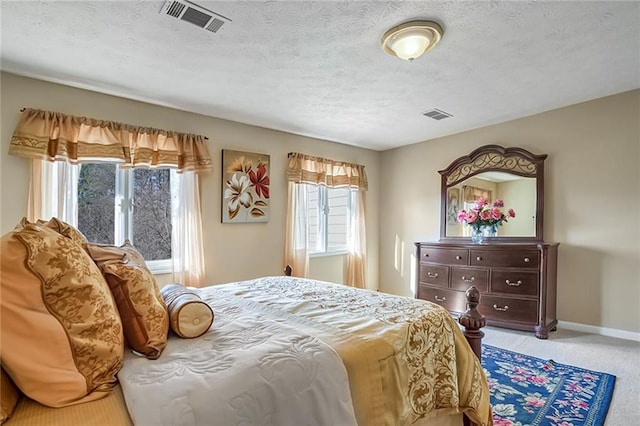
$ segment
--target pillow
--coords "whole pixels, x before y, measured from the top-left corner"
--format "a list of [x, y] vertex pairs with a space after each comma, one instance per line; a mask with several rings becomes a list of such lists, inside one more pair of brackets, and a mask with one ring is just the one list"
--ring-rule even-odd
[[4, 370], [3, 368], [0, 368], [0, 424], [4, 423], [5, 421], [9, 419], [20, 397], [20, 393], [16, 388], [14, 383]]
[[[127, 254], [122, 248], [114, 246], [90, 243], [87, 246], [87, 250], [89, 254], [94, 261], [98, 266], [105, 262], [117, 260], [125, 262], [127, 259]], [[130, 244], [128, 239], [127, 241], [126, 239], [125, 244]]]
[[196, 292], [179, 284], [169, 284], [162, 288], [161, 293], [169, 310], [170, 323], [172, 331], [179, 336], [183, 338], [193, 338], [201, 336], [209, 329], [213, 322], [214, 318], [214, 314], [210, 306], [204, 302]]
[[[81, 246], [86, 250], [86, 248], [88, 241], [84, 235], [77, 229], [71, 225], [55, 217], [53, 217], [47, 222], [38, 219], [38, 224], [42, 224], [54, 230], [60, 234], [72, 240]], [[22, 223], [24, 227], [25, 218]]]
[[154, 276], [147, 267], [142, 256], [127, 240], [121, 247], [88, 244], [88, 251], [101, 270], [115, 299], [122, 322], [126, 341], [132, 349], [150, 359], [157, 359], [167, 344], [169, 325], [169, 319], [167, 309]]
[[97, 399], [107, 395], [117, 382], [116, 373], [120, 370], [123, 360], [124, 341], [121, 321], [108, 286], [96, 265], [82, 247], [43, 224], [32, 224], [25, 220], [22, 226], [3, 236], [0, 241], [1, 264], [0, 281], [2, 321], [0, 325], [0, 334], [2, 338], [2, 366], [25, 395], [47, 406], [59, 407]]

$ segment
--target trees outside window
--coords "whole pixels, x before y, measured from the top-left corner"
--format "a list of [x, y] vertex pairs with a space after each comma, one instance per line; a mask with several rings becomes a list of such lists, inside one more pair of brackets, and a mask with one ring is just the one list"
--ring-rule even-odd
[[78, 183], [78, 228], [90, 242], [105, 244], [114, 244], [115, 209], [116, 181], [116, 166], [112, 164], [83, 164], [80, 168]]
[[133, 174], [133, 194], [132, 198], [133, 208], [133, 225], [130, 233], [137, 248], [147, 260], [171, 259], [171, 235], [172, 231], [171, 214], [171, 188], [170, 183], [171, 175], [169, 169], [152, 170], [144, 169], [134, 169]]

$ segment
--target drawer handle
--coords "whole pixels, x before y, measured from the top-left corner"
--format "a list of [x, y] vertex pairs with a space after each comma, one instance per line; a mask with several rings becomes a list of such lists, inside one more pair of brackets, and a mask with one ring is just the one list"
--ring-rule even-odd
[[469, 278], [468, 278], [464, 276], [461, 277], [462, 281], [468, 282], [470, 283], [475, 281], [475, 277], [473, 276]]
[[436, 278], [438, 277], [438, 273], [436, 273], [428, 272], [427, 275], [429, 278]]
[[439, 302], [443, 302], [446, 301], [446, 297], [440, 297], [436, 295], [435, 298], [435, 300]]
[[463, 258], [461, 256], [457, 255], [456, 258], [456, 260], [460, 260]]
[[521, 280], [516, 281], [518, 282], [513, 282], [507, 279], [506, 281], [505, 281], [508, 286], [518, 287], [519, 286], [523, 283], [522, 282]]
[[477, 256], [476, 259], [478, 261], [482, 261], [482, 257], [481, 256]]
[[495, 304], [493, 306], [494, 310], [498, 311], [505, 312], [509, 309], [508, 305], [503, 306], [505, 307], [500, 307]]
[[530, 258], [526, 257], [523, 259], [525, 263], [529, 263], [530, 262]]
[[429, 257], [429, 255], [430, 254], [426, 253], [425, 252], [424, 257]]

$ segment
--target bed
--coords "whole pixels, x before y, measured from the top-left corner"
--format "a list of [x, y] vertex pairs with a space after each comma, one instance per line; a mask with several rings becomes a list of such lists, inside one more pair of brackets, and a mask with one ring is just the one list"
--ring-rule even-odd
[[[197, 379], [212, 366], [232, 367], [231, 353], [240, 349], [247, 352], [239, 362], [243, 365], [265, 357], [271, 362], [263, 372], [238, 369], [233, 374], [244, 371], [258, 375], [292, 378], [298, 369], [307, 374], [314, 366], [300, 364], [296, 357], [307, 352], [320, 357], [324, 342], [340, 356], [322, 361], [331, 368], [340, 369], [340, 359], [345, 363], [351, 389], [338, 386], [342, 375], [336, 374], [332, 382], [315, 385], [319, 389], [341, 391], [343, 395], [336, 394], [335, 401], [342, 401], [347, 407], [327, 402], [305, 408], [301, 413], [317, 410], [319, 415], [343, 413], [328, 423], [325, 418], [315, 424], [412, 424], [420, 420], [425, 424], [454, 424], [461, 421], [457, 406], [443, 396], [460, 392], [460, 406], [476, 406], [469, 416], [480, 425], [488, 422], [488, 392], [473, 354], [457, 326], [446, 311], [429, 303], [348, 288], [335, 284], [288, 277], [266, 277], [261, 279], [204, 288], [200, 291], [204, 300], [213, 307], [216, 317], [214, 324], [206, 334], [196, 339], [181, 339], [173, 335], [159, 360], [151, 361], [128, 352], [119, 375], [121, 385], [107, 398], [60, 409], [48, 408], [23, 397], [8, 425], [133, 424], [148, 425], [207, 424], [202, 421], [217, 411], [220, 424], [240, 424], [233, 421], [262, 414], [254, 413], [251, 398], [261, 398], [283, 385], [276, 383], [260, 396], [235, 397], [239, 407], [252, 407], [238, 412], [230, 404], [231, 412], [223, 414], [226, 406], [206, 405], [202, 413], [195, 414], [186, 396], [194, 393], [203, 396], [210, 385]], [[401, 364], [392, 354], [404, 352], [403, 361], [435, 364], [434, 370], [448, 372], [438, 377], [417, 364], [403, 372], [393, 370]], [[283, 408], [300, 391], [294, 387], [274, 403]], [[294, 360], [293, 370], [275, 374], [272, 369], [288, 358]], [[222, 383], [213, 390], [217, 393], [233, 384], [228, 376], [214, 373]], [[188, 379], [192, 389], [182, 387], [173, 394], [171, 382]], [[298, 418], [290, 417], [288, 422], [274, 416], [272, 424], [301, 424]], [[408, 401], [402, 401], [402, 389], [411, 383]], [[420, 316], [430, 318], [421, 322], [405, 323], [407, 318], [415, 319]], [[377, 403], [390, 395], [397, 401], [393, 404]], [[122, 387], [131, 400], [128, 416]], [[383, 389], [383, 383], [397, 383], [397, 389]], [[354, 404], [354, 417], [350, 422], [348, 404]], [[309, 379], [303, 375], [297, 378], [306, 386]], [[440, 348], [434, 352], [427, 350], [434, 345]], [[402, 342], [407, 333], [409, 337], [404, 348]], [[241, 389], [234, 389], [235, 395], [242, 395]], [[378, 369], [384, 361], [383, 375]], [[277, 353], [284, 355], [282, 359], [275, 357]], [[451, 368], [450, 362], [454, 362], [457, 368]]]
[[[126, 349], [117, 373], [118, 385], [104, 397], [59, 408], [49, 408], [23, 396], [5, 426], [36, 425], [173, 425], [337, 425], [460, 425], [464, 420], [484, 425], [492, 425], [488, 386], [478, 358], [483, 320], [476, 310], [479, 292], [469, 291], [469, 311], [459, 319], [467, 328], [464, 334], [449, 313], [437, 305], [415, 299], [347, 287], [343, 285], [286, 276], [273, 276], [197, 289], [197, 293], [216, 315], [213, 324], [201, 337], [186, 340], [171, 334], [160, 356], [152, 360]], [[8, 290], [3, 296], [3, 310], [10, 295]], [[9, 251], [3, 245], [3, 261]], [[3, 347], [9, 338], [3, 334]]]

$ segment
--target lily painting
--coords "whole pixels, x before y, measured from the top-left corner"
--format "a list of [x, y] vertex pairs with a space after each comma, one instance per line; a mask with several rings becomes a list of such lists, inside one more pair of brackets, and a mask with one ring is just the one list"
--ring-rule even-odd
[[223, 174], [223, 181], [222, 223], [268, 222], [269, 217], [270, 181], [269, 176], [270, 168], [269, 155], [227, 150], [222, 150]]

